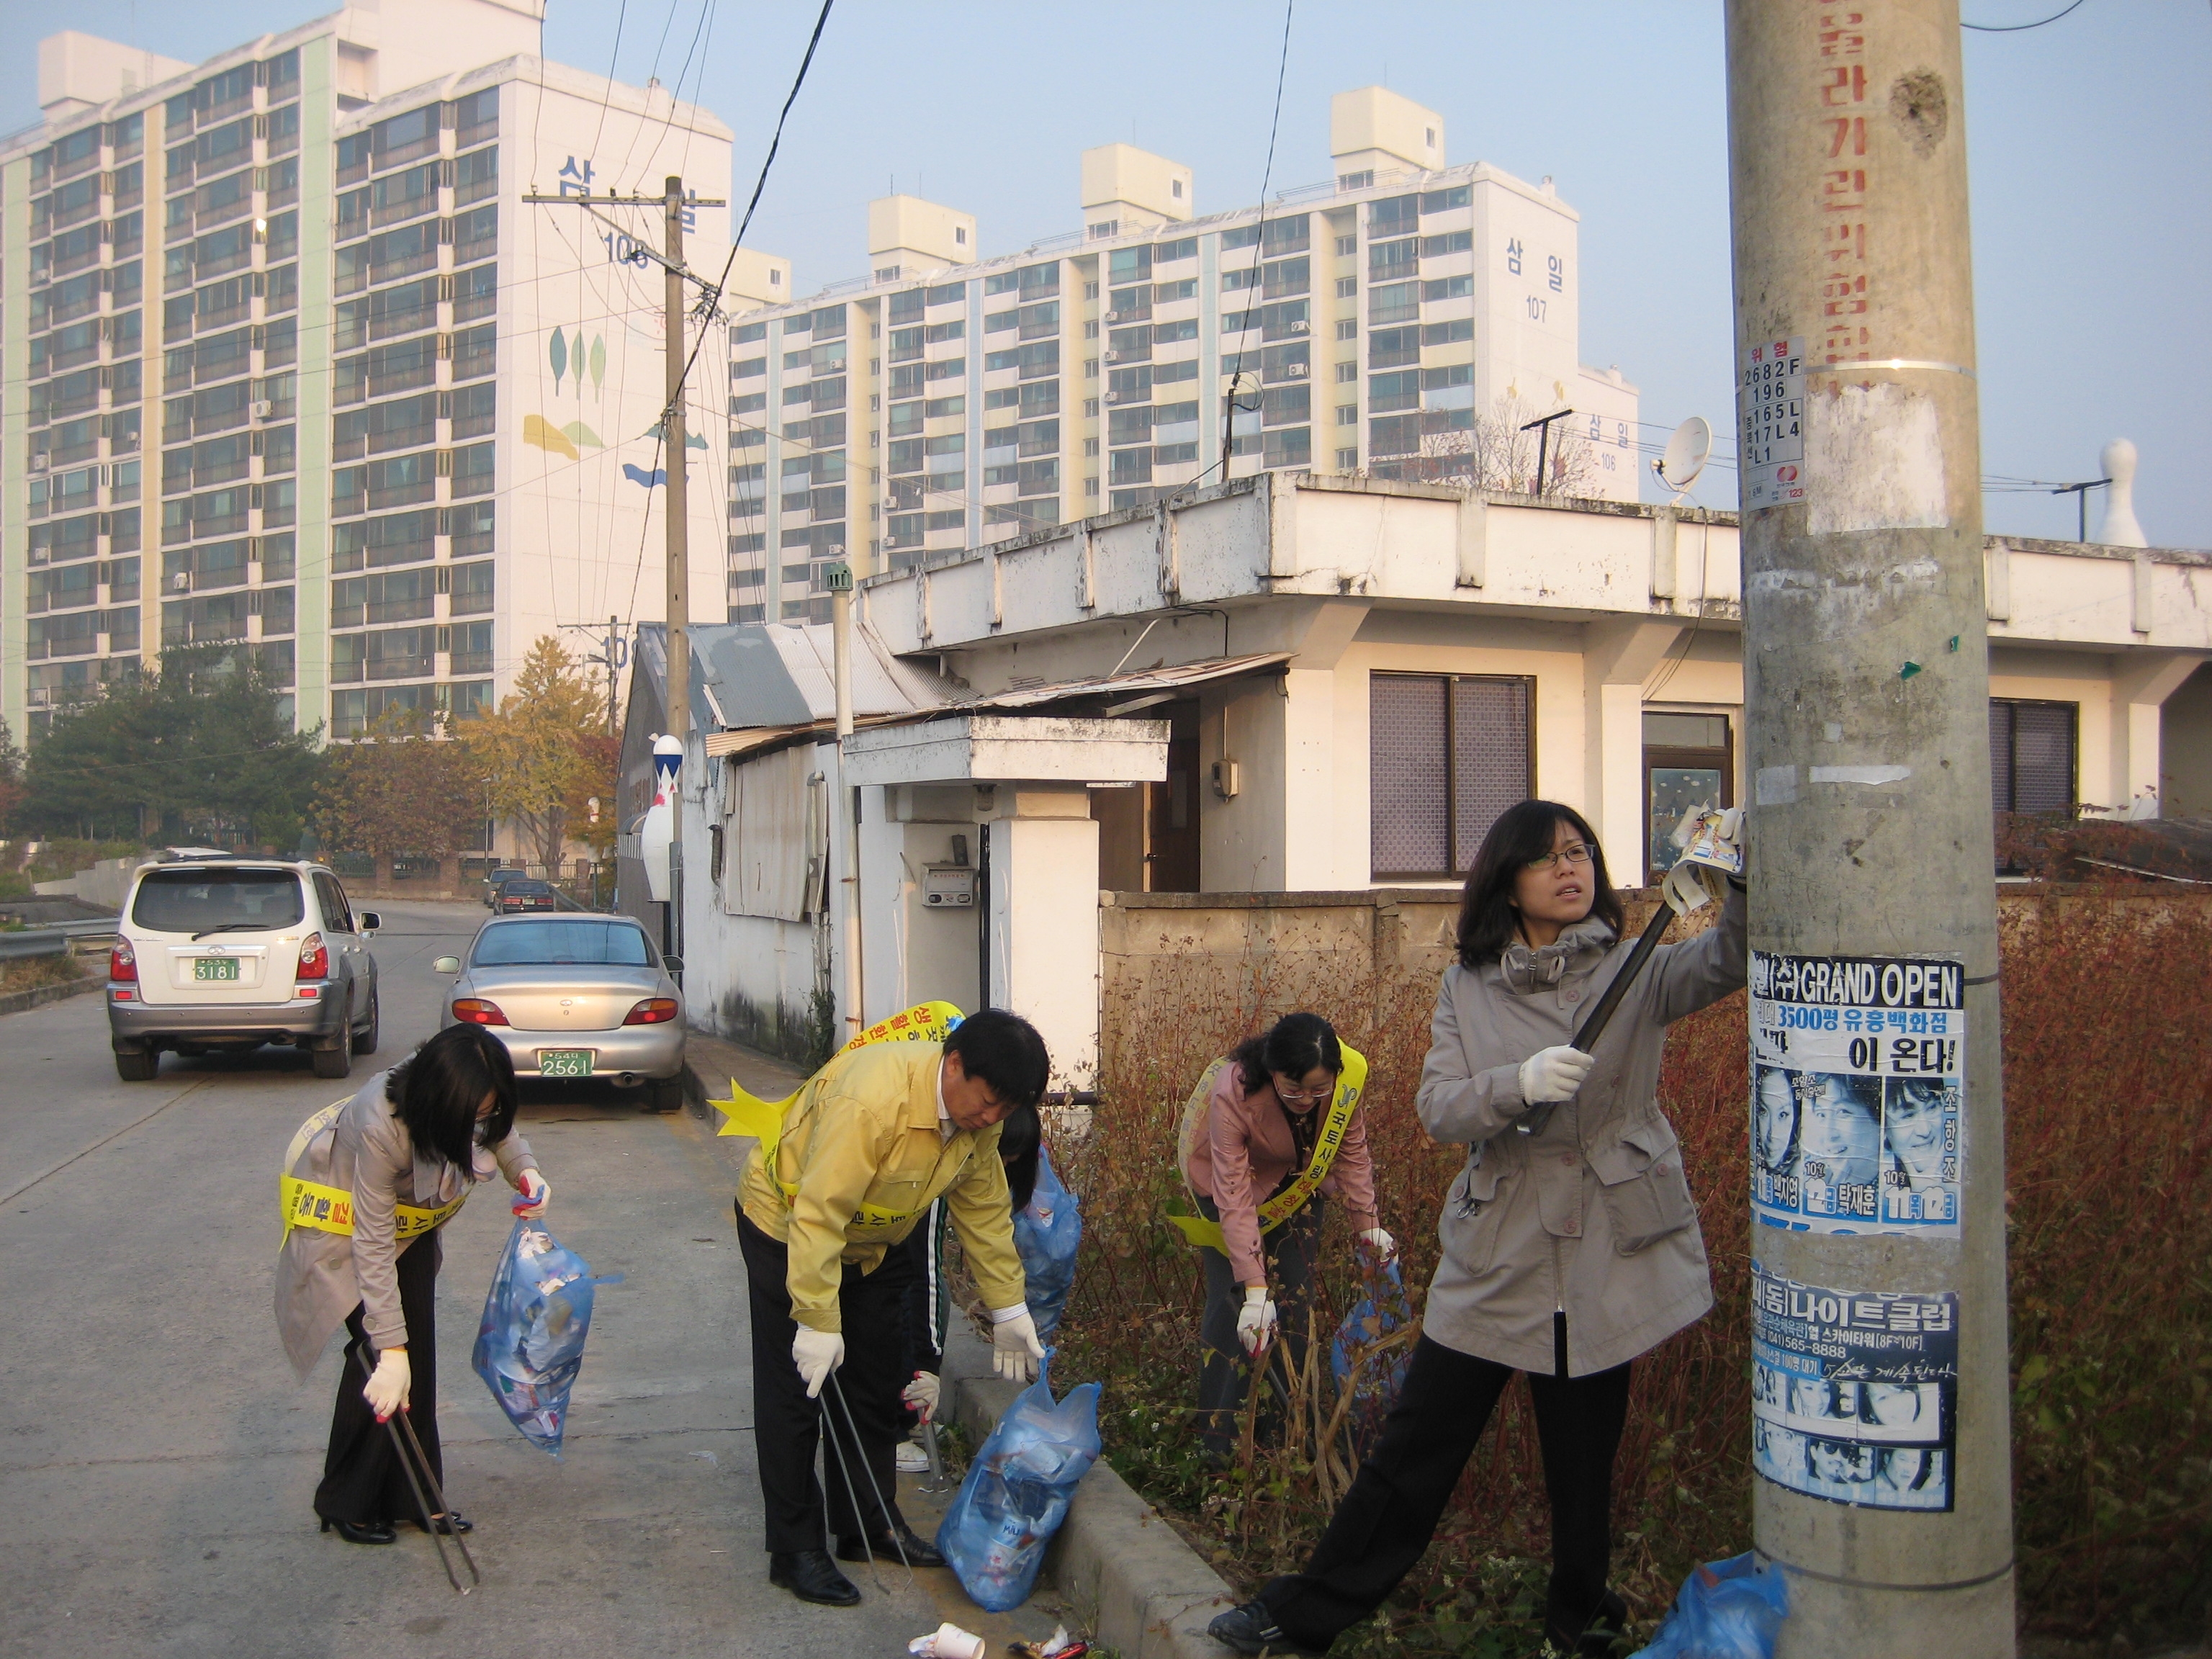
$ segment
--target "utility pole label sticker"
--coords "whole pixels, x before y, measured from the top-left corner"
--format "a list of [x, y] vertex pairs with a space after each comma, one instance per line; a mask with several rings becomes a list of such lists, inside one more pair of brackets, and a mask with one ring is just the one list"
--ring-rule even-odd
[[1759, 1475], [1793, 1492], [1832, 1502], [1887, 1510], [1950, 1510], [1954, 1506], [1958, 1355], [1957, 1293], [1856, 1293], [1807, 1286], [1771, 1273], [1753, 1261], [1753, 1462]]
[[1805, 339], [1797, 336], [1785, 340], [1761, 342], [1742, 349], [1739, 386], [1741, 506], [1746, 511], [1805, 501], [1804, 465]]
[[1960, 960], [1807, 957], [1753, 951], [1750, 967], [1752, 1205], [1759, 1223], [1792, 1230], [1843, 1234], [1893, 1233], [1955, 1237], [1960, 1231], [1964, 1149], [1965, 967]]

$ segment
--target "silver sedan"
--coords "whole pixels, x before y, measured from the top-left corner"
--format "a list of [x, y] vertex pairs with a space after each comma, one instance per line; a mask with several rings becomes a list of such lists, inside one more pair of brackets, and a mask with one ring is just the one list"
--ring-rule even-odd
[[679, 991], [644, 929], [625, 916], [573, 915], [500, 916], [484, 922], [471, 944], [467, 959], [438, 957], [434, 970], [458, 974], [442, 1011], [441, 1026], [465, 1022], [487, 1028], [506, 1045], [520, 1078], [599, 1078], [625, 1087], [645, 1086], [652, 1110], [672, 1110], [681, 1104], [686, 1029]]

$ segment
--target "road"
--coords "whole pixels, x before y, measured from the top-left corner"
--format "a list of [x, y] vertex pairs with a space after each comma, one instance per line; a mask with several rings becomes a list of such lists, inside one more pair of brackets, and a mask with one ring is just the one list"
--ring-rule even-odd
[[[312, 1507], [338, 1370], [335, 1343], [308, 1383], [295, 1385], [271, 1319], [276, 1164], [300, 1121], [434, 1031], [444, 981], [429, 963], [463, 949], [484, 913], [472, 906], [388, 902], [374, 950], [381, 975], [384, 1048], [344, 1085], [317, 1080], [292, 1050], [187, 1060], [169, 1054], [150, 1084], [117, 1079], [97, 994], [0, 1018], [0, 1558], [9, 1561], [0, 1656], [388, 1656], [395, 1654], [665, 1656], [890, 1656], [946, 1618], [993, 1640], [1048, 1633], [1057, 1610], [1043, 1597], [1002, 1619], [975, 1610], [948, 1572], [852, 1571], [866, 1598], [855, 1610], [808, 1607], [767, 1583], [751, 1422], [744, 1285], [730, 1206], [743, 1142], [715, 1139], [689, 1112], [652, 1117], [603, 1086], [550, 1084], [526, 1095], [520, 1121], [555, 1188], [550, 1224], [600, 1273], [628, 1275], [600, 1293], [562, 1462], [532, 1449], [507, 1425], [467, 1363], [483, 1294], [510, 1223], [499, 1189], [483, 1193], [448, 1225], [436, 1316], [448, 1492], [478, 1526], [471, 1539], [485, 1583], [466, 1599], [448, 1589], [428, 1538], [408, 1528], [397, 1547], [365, 1548], [318, 1533]], [[919, 1532], [934, 1529], [933, 1504], [908, 1487], [901, 1500]]]

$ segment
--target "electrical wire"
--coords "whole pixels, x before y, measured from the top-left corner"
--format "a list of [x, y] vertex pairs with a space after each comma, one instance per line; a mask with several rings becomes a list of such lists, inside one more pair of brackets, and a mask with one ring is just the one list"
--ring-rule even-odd
[[1996, 26], [1971, 23], [1961, 21], [1960, 27], [1978, 32], [1999, 33], [2022, 32], [2041, 27], [2061, 20], [2079, 8], [2084, 0], [2073, 0], [2071, 3], [2057, 13], [2034, 22], [2007, 26]]
[[[599, 140], [603, 137], [605, 120], [611, 107], [611, 94], [627, 9], [627, 0], [621, 0], [607, 76], [607, 86], [602, 97], [599, 119], [588, 155], [595, 155]], [[543, 89], [541, 85], [540, 94], [542, 101]]]

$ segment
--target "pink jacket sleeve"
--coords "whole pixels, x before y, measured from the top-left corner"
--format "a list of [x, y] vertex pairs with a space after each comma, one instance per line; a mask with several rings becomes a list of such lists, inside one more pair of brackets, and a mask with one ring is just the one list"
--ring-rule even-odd
[[1249, 1148], [1250, 1115], [1245, 1099], [1240, 1068], [1233, 1062], [1222, 1069], [1208, 1103], [1207, 1130], [1213, 1200], [1218, 1207], [1228, 1257], [1240, 1285], [1264, 1285], [1266, 1280]]
[[1363, 1231], [1380, 1226], [1376, 1195], [1372, 1161], [1364, 1133], [1366, 1106], [1364, 1097], [1352, 1115], [1322, 1190], [1342, 1200], [1356, 1229]]

